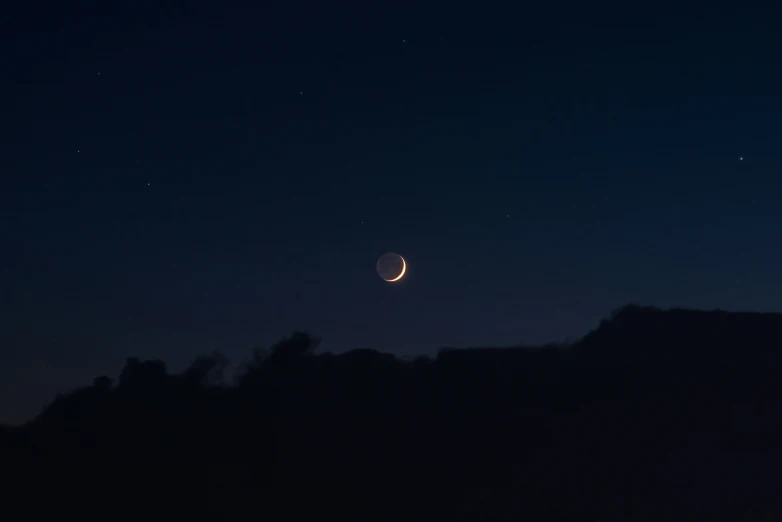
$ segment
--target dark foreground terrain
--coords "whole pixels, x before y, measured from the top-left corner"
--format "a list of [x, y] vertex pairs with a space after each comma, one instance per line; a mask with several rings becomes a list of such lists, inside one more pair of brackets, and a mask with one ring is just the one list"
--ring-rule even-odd
[[358, 350], [339, 355], [314, 354], [315, 340], [297, 333], [254, 360], [232, 386], [221, 386], [221, 357], [200, 358], [183, 374], [169, 375], [163, 362], [129, 359], [117, 381], [98, 377], [92, 386], [58, 398], [27, 426], [0, 430], [3, 520], [27, 520], [44, 513], [79, 519], [258, 520], [639, 520], [782, 520], [782, 315], [663, 310], [626, 306], [584, 338], [570, 346], [442, 351], [437, 358], [404, 362], [376, 351]]

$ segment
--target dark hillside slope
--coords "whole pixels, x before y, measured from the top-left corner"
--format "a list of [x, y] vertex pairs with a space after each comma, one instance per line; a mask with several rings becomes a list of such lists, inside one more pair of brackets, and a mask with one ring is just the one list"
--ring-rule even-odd
[[212, 520], [254, 519], [283, 511], [286, 519], [339, 516], [377, 520], [652, 520], [656, 519], [763, 520], [762, 516], [782, 517], [782, 477], [782, 370], [777, 364], [782, 342], [782, 315], [653, 309], [631, 306], [623, 308], [574, 345], [531, 348], [444, 350], [435, 358], [408, 362], [369, 349], [337, 354], [315, 354], [316, 339], [297, 333], [274, 346], [266, 357], [258, 352], [234, 387], [218, 385], [225, 359], [204, 356], [181, 374], [170, 374], [163, 362], [129, 359], [115, 384], [106, 378], [57, 399], [28, 426], [0, 431], [1, 473], [9, 498], [30, 512], [51, 510], [68, 515], [107, 515], [121, 507], [124, 514], [168, 513]]

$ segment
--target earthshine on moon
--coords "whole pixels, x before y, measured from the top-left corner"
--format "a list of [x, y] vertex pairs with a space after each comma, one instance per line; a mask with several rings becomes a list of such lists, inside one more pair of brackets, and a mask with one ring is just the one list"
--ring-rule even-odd
[[382, 255], [378, 260], [376, 265], [376, 269], [380, 277], [387, 282], [396, 282], [402, 279], [406, 272], [406, 263], [403, 257], [395, 253], [389, 252]]

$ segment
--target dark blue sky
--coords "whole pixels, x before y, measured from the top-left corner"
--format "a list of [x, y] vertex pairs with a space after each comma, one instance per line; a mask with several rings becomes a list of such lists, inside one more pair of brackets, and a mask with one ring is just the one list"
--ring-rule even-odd
[[[255, 345], [267, 345], [298, 327], [320, 334], [327, 351], [370, 346], [400, 354], [431, 353], [440, 346], [505, 345], [577, 338], [622, 303], [782, 312], [780, 201], [782, 86], [780, 12], [753, 10], [546, 9], [457, 12], [398, 4], [391, 10], [286, 3], [283, 9], [144, 2], [127, 7], [79, 2], [27, 8], [4, 14], [0, 168], [2, 173], [0, 245], [0, 421], [24, 420], [59, 392], [106, 374], [116, 377], [126, 356], [159, 357], [178, 370], [200, 353], [220, 350], [239, 363]], [[375, 260], [387, 250], [403, 254], [410, 270], [402, 284], [388, 285], [375, 274]]]

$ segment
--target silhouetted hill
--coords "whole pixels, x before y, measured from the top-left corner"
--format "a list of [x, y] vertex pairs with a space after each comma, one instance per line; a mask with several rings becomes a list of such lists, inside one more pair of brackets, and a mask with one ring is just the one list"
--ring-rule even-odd
[[[615, 312], [610, 320], [604, 320], [597, 329], [585, 336], [577, 345], [576, 350], [588, 350], [591, 357], [607, 357], [628, 362], [633, 360], [640, 362], [677, 355], [689, 359], [705, 357], [731, 358], [736, 359], [739, 353], [752, 357], [775, 358], [782, 348], [782, 314], [711, 311], [680, 309], [663, 310], [651, 307], [628, 305]], [[622, 349], [620, 344], [625, 344], [633, 349]]]
[[782, 315], [655, 309], [628, 305], [573, 345], [498, 349], [442, 350], [437, 357], [405, 361], [367, 348], [337, 355], [317, 353], [318, 339], [298, 331], [266, 351], [256, 351], [233, 386], [225, 385], [227, 361], [218, 354], [200, 357], [182, 374], [170, 374], [163, 362], [129, 358], [117, 381], [99, 376], [92, 385], [59, 397], [26, 427], [0, 429], [0, 454], [6, 497], [22, 505], [30, 516], [47, 512], [84, 517], [165, 515], [209, 520], [341, 518], [379, 520], [777, 520], [782, 514], [780, 470], [782, 463], [782, 373], [777, 363], [782, 344]]

